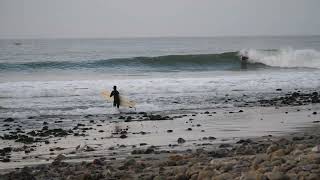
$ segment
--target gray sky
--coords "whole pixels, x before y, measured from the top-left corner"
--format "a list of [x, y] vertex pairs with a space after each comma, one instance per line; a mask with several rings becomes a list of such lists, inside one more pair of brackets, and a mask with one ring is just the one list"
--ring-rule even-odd
[[48, 37], [52, 38], [93, 37], [129, 37], [170, 36], [206, 36], [269, 35], [309, 35], [320, 34], [320, 0], [0, 0], [0, 38], [44, 38]]

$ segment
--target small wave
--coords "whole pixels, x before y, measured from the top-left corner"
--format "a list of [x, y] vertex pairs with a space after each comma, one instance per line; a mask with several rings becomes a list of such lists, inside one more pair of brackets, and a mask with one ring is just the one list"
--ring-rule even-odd
[[122, 58], [118, 58], [102, 60], [95, 60], [75, 62], [76, 61], [54, 61], [36, 62], [14, 63], [0, 63], [0, 67], [5, 68], [58, 68], [62, 69], [69, 68], [77, 68], [81, 67], [88, 68], [102, 67], [125, 66], [161, 66], [184, 65], [182, 64], [189, 65], [206, 65], [216, 63], [234, 63], [238, 61], [238, 57], [237, 52], [225, 52], [227, 53], [215, 54], [194, 54], [188, 55], [173, 55], [150, 57], [142, 57]]
[[308, 68], [320, 68], [320, 52], [312, 49], [295, 50], [291, 48], [286, 48], [288, 49], [270, 50], [259, 50], [253, 49], [243, 50], [238, 53], [242, 55], [248, 56], [250, 64], [251, 63], [259, 63], [264, 64], [268, 66], [276, 67], [297, 68], [297, 67]]

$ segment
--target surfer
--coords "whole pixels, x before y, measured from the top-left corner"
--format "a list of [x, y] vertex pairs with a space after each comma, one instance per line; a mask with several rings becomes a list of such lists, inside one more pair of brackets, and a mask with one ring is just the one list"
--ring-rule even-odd
[[247, 69], [247, 64], [249, 57], [248, 56], [248, 52], [246, 51], [243, 56], [242, 54], [240, 58], [241, 58], [241, 69]]
[[118, 91], [117, 90], [117, 86], [115, 86], [114, 85], [113, 90], [110, 95], [111, 98], [113, 96], [114, 97], [113, 106], [119, 108], [120, 104], [120, 96]]

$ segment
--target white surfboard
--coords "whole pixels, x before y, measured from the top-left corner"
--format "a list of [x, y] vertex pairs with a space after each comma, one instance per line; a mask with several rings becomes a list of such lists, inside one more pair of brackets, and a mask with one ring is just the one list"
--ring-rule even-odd
[[[136, 103], [135, 102], [128, 99], [120, 95], [120, 106], [126, 107], [129, 108], [135, 108]], [[108, 102], [112, 102], [114, 101], [114, 97], [110, 97], [111, 92], [110, 92], [106, 90], [101, 93], [101, 94]]]

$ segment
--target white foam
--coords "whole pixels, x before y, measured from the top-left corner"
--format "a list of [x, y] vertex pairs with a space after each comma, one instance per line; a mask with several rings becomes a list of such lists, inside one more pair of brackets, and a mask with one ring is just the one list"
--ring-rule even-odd
[[278, 71], [262, 72], [256, 71], [224, 72], [220, 75], [218, 72], [210, 74], [205, 77], [184, 77], [152, 78], [123, 80], [107, 80], [63, 81], [21, 82], [0, 83], [0, 95], [3, 97], [0, 102], [0, 106], [7, 109], [0, 109], [0, 117], [23, 116], [45, 115], [57, 115], [61, 114], [68, 115], [97, 114], [117, 114], [111, 103], [107, 103], [100, 94], [105, 89], [111, 89], [114, 85], [118, 85], [120, 93], [128, 98], [137, 102], [137, 111], [161, 111], [181, 109], [190, 109], [226, 106], [230, 106], [230, 104], [224, 102], [226, 94], [234, 98], [241, 98], [244, 93], [253, 98], [262, 97], [267, 93], [274, 93], [276, 88], [281, 88], [287, 90], [293, 90], [296, 88], [320, 88], [320, 70], [316, 70], [298, 71], [289, 69], [284, 71]]
[[249, 57], [249, 62], [254, 63], [261, 63], [269, 66], [278, 67], [297, 67], [316, 68], [320, 68], [320, 52], [312, 49], [309, 49], [295, 50], [291, 48], [284, 48], [286, 49], [281, 49], [273, 51], [269, 51], [253, 49], [242, 50], [240, 51], [240, 55], [245, 55]]

